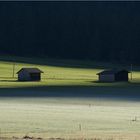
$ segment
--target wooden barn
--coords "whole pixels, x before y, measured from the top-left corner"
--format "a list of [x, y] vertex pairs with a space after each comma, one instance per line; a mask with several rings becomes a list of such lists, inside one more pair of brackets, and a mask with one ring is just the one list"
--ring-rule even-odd
[[44, 72], [37, 68], [23, 68], [21, 69], [17, 72], [18, 76], [18, 81], [40, 81], [41, 79], [41, 73], [42, 73]]
[[129, 76], [128, 77], [129, 71], [125, 70], [105, 70], [99, 73], [96, 74], [99, 76], [99, 81], [102, 82], [112, 82], [123, 81], [127, 81], [130, 79], [128, 78]]

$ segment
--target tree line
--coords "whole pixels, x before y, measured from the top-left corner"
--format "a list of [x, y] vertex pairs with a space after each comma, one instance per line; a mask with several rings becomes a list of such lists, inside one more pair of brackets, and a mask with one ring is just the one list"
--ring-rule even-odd
[[140, 54], [139, 56], [140, 48], [140, 3], [138, 2], [81, 2], [18, 2], [0, 2], [0, 53], [5, 54], [25, 56], [35, 56], [44, 57], [61, 58], [82, 59], [86, 59], [102, 61], [115, 61], [124, 63], [128, 62], [135, 63], [140, 63]]

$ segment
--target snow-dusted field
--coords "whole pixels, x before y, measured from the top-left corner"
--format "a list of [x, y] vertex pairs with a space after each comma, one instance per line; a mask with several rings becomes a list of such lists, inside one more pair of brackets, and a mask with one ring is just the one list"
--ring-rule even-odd
[[19, 98], [19, 97], [12, 98], [8, 97], [0, 97], [0, 136], [3, 137], [14, 137], [12, 136], [23, 137], [24, 135], [28, 135], [36, 137], [49, 138], [101, 138], [114, 138], [122, 139], [120, 138], [133, 139], [131, 140], [140, 138], [140, 103], [137, 101], [127, 101], [103, 98], [65, 98], [61, 97], [61, 98], [57, 97], [51, 98], [47, 97], [43, 98], [27, 97], [28, 98], [23, 97]]

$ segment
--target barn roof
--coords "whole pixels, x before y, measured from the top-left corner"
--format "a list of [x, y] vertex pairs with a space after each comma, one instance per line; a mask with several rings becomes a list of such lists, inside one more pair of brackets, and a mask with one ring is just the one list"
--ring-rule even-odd
[[42, 73], [44, 72], [37, 68], [24, 68], [20, 69], [17, 73], [17, 74], [23, 71], [25, 71], [29, 73]]
[[124, 72], [130, 73], [128, 72], [130, 71], [125, 70], [121, 70], [113, 69], [111, 70], [105, 70], [98, 73], [96, 74], [99, 75], [105, 75], [112, 74], [116, 74], [123, 71]]

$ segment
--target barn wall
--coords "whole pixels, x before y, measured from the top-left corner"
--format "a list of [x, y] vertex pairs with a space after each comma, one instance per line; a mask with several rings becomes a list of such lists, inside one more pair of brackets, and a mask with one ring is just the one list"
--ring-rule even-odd
[[25, 72], [27, 71], [23, 71], [19, 73], [18, 76], [18, 80], [21, 81], [26, 81], [30, 80], [30, 76], [29, 73]]
[[104, 82], [114, 82], [115, 80], [115, 76], [111, 74], [107, 74], [109, 75], [99, 75], [99, 81]]
[[40, 81], [41, 79], [41, 73], [31, 73], [30, 75], [30, 79], [33, 81]]
[[115, 80], [118, 81], [128, 81], [128, 73], [126, 72], [121, 72], [115, 75]]

